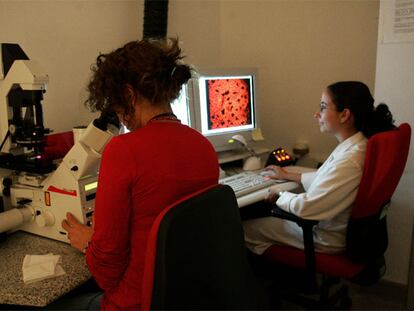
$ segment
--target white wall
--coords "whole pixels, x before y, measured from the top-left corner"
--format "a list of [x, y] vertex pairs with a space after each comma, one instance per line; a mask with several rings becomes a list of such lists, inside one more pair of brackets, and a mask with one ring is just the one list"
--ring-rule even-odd
[[143, 12], [143, 1], [108, 1], [102, 0], [84, 1], [80, 0], [60, 1], [26, 1], [0, 0], [0, 43], [19, 43], [29, 58], [39, 61], [49, 75], [50, 80], [44, 102], [44, 117], [45, 126], [50, 128], [57, 132], [71, 130], [73, 126], [81, 124], [88, 124], [93, 117], [83, 105], [86, 93], [85, 88], [90, 76], [90, 66], [95, 60], [99, 52], [108, 52], [133, 39], [138, 39], [142, 37]]
[[[375, 93], [375, 97], [378, 102], [384, 102], [388, 104], [395, 118], [397, 124], [407, 122], [414, 128], [414, 42], [406, 43], [382, 43], [382, 39], [384, 30], [383, 25], [386, 20], [392, 19], [387, 8], [392, 2], [386, 1], [381, 3], [380, 28], [376, 70]], [[390, 244], [386, 256], [388, 267], [386, 278], [397, 283], [407, 284], [408, 270], [409, 266], [412, 228], [414, 211], [414, 193], [412, 188], [414, 184], [414, 154], [413, 137], [411, 140], [410, 152], [406, 168], [392, 201], [393, 203], [389, 212], [389, 228]]]

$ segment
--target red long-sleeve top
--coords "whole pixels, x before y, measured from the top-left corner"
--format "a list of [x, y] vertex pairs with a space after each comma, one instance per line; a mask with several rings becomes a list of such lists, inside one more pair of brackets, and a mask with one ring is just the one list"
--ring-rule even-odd
[[145, 126], [133, 132], [115, 137], [109, 142], [103, 153], [99, 176], [95, 210], [95, 230], [86, 254], [87, 265], [96, 281], [105, 293], [100, 308], [106, 310], [127, 309], [140, 310], [142, 282], [144, 259], [148, 234], [155, 218], [164, 208], [186, 195], [218, 182], [219, 169], [217, 156], [212, 146], [201, 134], [186, 126], [174, 121], [159, 121], [151, 121]]

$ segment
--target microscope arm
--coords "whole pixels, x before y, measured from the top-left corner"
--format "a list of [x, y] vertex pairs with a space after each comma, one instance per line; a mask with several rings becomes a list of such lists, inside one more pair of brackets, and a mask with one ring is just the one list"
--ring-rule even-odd
[[[6, 136], [9, 129], [9, 120], [11, 118], [8, 100], [8, 94], [16, 84], [24, 91], [39, 91], [44, 92], [49, 79], [48, 75], [46, 74], [38, 63], [32, 60], [15, 60], [13, 64], [4, 79], [0, 80], [0, 140], [3, 140]], [[3, 149], [1, 151], [8, 153], [12, 147], [10, 138], [8, 138], [3, 145]]]

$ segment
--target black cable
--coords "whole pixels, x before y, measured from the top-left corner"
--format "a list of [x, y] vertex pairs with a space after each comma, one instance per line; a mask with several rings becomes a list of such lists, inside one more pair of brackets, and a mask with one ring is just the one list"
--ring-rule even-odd
[[0, 153], [7, 139], [10, 135], [10, 130], [8, 130], [5, 137], [2, 142], [0, 146]]

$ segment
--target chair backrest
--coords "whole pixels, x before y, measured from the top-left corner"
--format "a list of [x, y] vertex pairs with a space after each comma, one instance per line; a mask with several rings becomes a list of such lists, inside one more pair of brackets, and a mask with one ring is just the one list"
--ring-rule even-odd
[[377, 214], [382, 206], [390, 200], [396, 188], [404, 170], [408, 155], [411, 133], [411, 128], [406, 122], [396, 129], [376, 134], [369, 138], [367, 146], [366, 155], [363, 174], [352, 212], [352, 218], [358, 218], [367, 217]]
[[151, 230], [147, 250], [143, 285], [142, 310], [155, 309], [253, 309], [260, 307], [260, 292], [264, 292], [259, 289], [246, 257], [243, 232], [237, 202], [233, 192], [229, 186], [215, 185], [184, 198], [166, 209], [157, 218]]
[[384, 206], [389, 203], [403, 173], [408, 155], [411, 133], [411, 128], [406, 122], [393, 130], [378, 133], [369, 138], [367, 145], [366, 155], [363, 174], [348, 226], [347, 233], [347, 253], [350, 258], [357, 262], [367, 263], [377, 259], [383, 255], [388, 245], [388, 240], [386, 224], [386, 217], [381, 217]]

